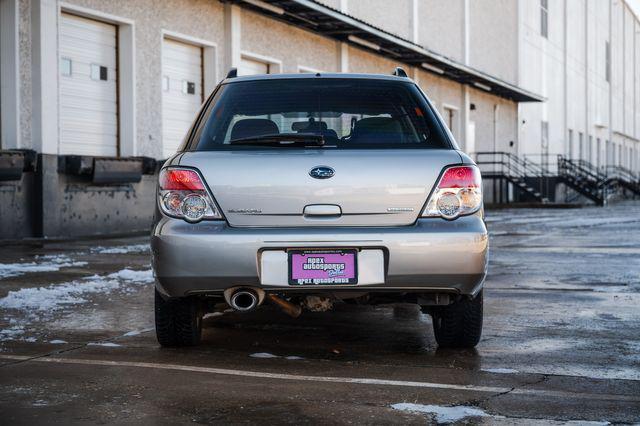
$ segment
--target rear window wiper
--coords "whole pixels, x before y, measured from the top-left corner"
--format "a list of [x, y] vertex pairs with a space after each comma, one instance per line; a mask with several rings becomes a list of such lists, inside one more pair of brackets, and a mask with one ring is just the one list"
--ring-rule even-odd
[[282, 133], [280, 134], [272, 134], [264, 135], [233, 139], [229, 141], [229, 144], [240, 145], [256, 145], [279, 146], [323, 146], [325, 143], [324, 136], [316, 134], [294, 133]]

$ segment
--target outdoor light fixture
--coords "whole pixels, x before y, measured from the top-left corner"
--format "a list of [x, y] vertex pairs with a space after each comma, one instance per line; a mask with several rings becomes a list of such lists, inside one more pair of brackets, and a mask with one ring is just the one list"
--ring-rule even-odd
[[420, 65], [424, 68], [428, 70], [441, 75], [445, 73], [445, 71], [444, 70], [440, 68], [435, 66], [424, 62]]
[[243, 0], [244, 2], [260, 8], [269, 11], [278, 15], [283, 15], [285, 14], [285, 10], [279, 7], [273, 5], [261, 0]]
[[380, 51], [381, 47], [380, 46], [376, 44], [352, 35], [349, 35], [348, 38], [349, 41], [356, 43], [373, 50]]
[[473, 84], [474, 86], [486, 91], [490, 91], [489, 92], [492, 90], [491, 87], [484, 84], [478, 82], [474, 82]]

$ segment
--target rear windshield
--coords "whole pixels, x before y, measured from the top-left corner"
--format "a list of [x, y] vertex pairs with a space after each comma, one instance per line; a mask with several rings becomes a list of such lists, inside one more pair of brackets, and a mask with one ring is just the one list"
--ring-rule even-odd
[[450, 143], [434, 112], [414, 84], [405, 82], [358, 79], [318, 79], [263, 80], [229, 83], [221, 86], [210, 103], [192, 139], [184, 149], [189, 151], [248, 149], [259, 149], [263, 147], [309, 147], [308, 142], [318, 149], [389, 148], [451, 148]]

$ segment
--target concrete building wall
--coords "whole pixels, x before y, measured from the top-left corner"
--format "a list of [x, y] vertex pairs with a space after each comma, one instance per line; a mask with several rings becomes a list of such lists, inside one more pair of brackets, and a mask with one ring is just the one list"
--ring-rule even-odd
[[444, 2], [440, 0], [423, 0], [419, 2], [418, 13], [419, 15], [418, 20], [419, 24], [418, 29], [419, 38], [418, 40], [420, 44], [443, 55], [459, 61], [464, 62], [464, 6], [465, 0], [451, 0]]
[[394, 0], [391, 6], [388, 0], [352, 0], [347, 2], [347, 12], [351, 15], [382, 29], [405, 39], [411, 40], [413, 35], [412, 19], [413, 13], [413, 4], [414, 0]]
[[473, 0], [468, 2], [469, 12], [469, 65], [509, 82], [517, 83], [518, 57], [518, 2], [510, 0]]

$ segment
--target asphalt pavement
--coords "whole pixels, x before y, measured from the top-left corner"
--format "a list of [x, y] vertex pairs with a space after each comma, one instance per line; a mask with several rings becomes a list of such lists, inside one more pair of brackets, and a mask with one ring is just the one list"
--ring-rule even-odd
[[475, 350], [437, 350], [429, 318], [412, 305], [367, 307], [340, 304], [327, 313], [305, 312], [296, 320], [267, 305], [250, 314], [227, 313], [207, 316], [202, 346], [184, 349], [160, 349], [153, 328], [153, 283], [146, 237], [60, 241], [25, 241], [0, 246], [0, 424], [180, 424], [185, 423], [260, 424], [424, 424], [439, 423], [531, 424], [640, 423], [640, 206], [639, 202], [575, 209], [515, 209], [487, 211], [487, 220], [491, 235], [490, 268], [485, 291], [485, 322], [482, 340]]

